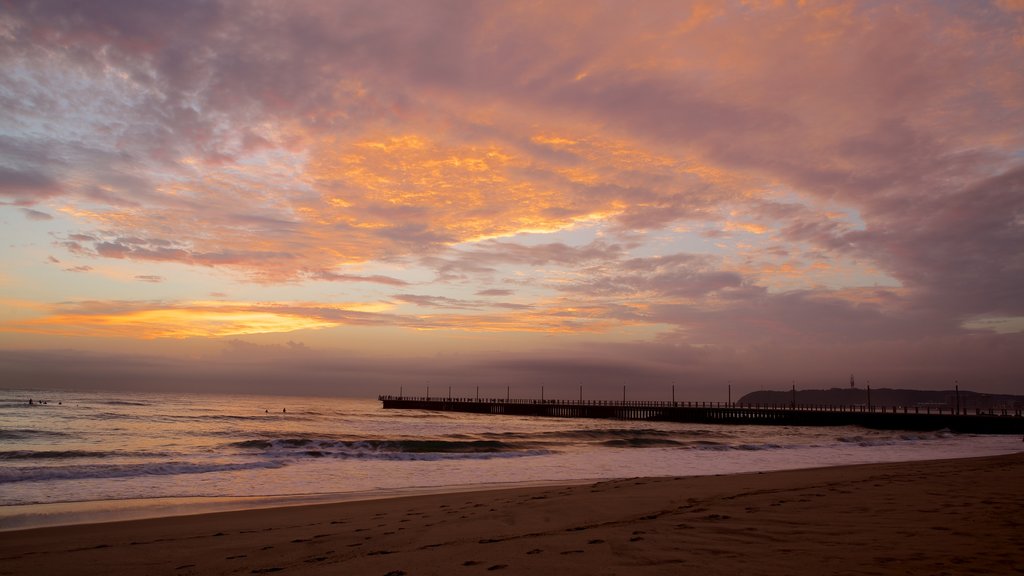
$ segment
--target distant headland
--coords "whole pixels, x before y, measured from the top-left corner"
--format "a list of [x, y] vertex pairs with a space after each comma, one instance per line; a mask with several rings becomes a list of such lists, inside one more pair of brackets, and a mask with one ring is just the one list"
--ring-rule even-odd
[[951, 408], [957, 405], [957, 395], [959, 395], [959, 406], [966, 410], [1017, 409], [1024, 407], [1024, 396], [1007, 394], [989, 394], [963, 390], [922, 390], [879, 388], [868, 388], [850, 387], [848, 388], [779, 390], [765, 390], [748, 393], [738, 400], [739, 405], [780, 404], [787, 404], [794, 401], [795, 393], [795, 404], [813, 405], [856, 406], [861, 405]]

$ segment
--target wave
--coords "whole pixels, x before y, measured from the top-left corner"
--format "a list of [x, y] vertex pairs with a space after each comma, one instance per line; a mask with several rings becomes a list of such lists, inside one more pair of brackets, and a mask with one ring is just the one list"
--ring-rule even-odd
[[101, 479], [192, 474], [246, 470], [282, 468], [287, 463], [276, 461], [259, 461], [257, 462], [208, 464], [200, 464], [181, 462], [69, 466], [56, 466], [9, 468], [0, 468], [0, 484], [31, 481]]
[[692, 438], [729, 438], [734, 437], [725, 431], [702, 429], [669, 430], [650, 428], [600, 428], [598, 429], [581, 429], [534, 432], [495, 432], [482, 434], [482, 437], [504, 439], [539, 440], [590, 441], [624, 440], [644, 438], [649, 439], [668, 439], [679, 442]]
[[103, 451], [69, 450], [51, 450], [43, 451], [21, 450], [13, 451], [0, 451], [0, 460], [32, 460], [41, 459], [45, 460], [60, 459], [91, 458], [124, 457], [166, 457], [167, 453], [131, 452], [115, 451], [111, 452]]
[[727, 443], [704, 440], [689, 441], [664, 438], [653, 438], [633, 437], [603, 441], [600, 446], [615, 448], [673, 448], [692, 450], [721, 451], [749, 451], [772, 450], [786, 448], [782, 445], [771, 443], [756, 444], [746, 443]]
[[835, 438], [840, 444], [855, 444], [862, 447], [883, 446], [889, 446], [898, 444], [924, 442], [949, 438], [955, 436], [950, 430], [941, 430], [932, 432], [923, 432], [881, 433], [860, 435], [842, 436]]
[[[428, 460], [530, 456], [549, 454], [558, 451], [558, 443], [539, 441], [511, 441], [507, 436], [514, 435], [523, 438], [543, 436], [511, 433], [500, 433], [506, 440], [474, 440], [464, 434], [453, 434], [441, 439], [385, 439], [341, 440], [303, 436], [271, 439], [252, 439], [228, 443], [228, 447], [241, 450], [243, 454], [256, 454], [269, 457], [287, 458], [291, 457], [384, 459], [393, 460]], [[607, 438], [623, 431], [581, 431], [587, 438], [605, 438], [590, 445], [605, 448], [671, 448], [689, 450], [725, 451], [736, 450], [745, 451], [781, 449], [785, 447], [774, 443], [733, 443], [702, 439], [672, 438], [677, 434], [658, 431], [641, 431], [641, 435]]]
[[516, 444], [492, 440], [461, 440], [405, 439], [381, 440], [340, 440], [319, 438], [297, 437], [296, 438], [254, 439], [230, 443], [229, 446], [248, 450], [285, 451], [300, 449], [304, 451], [315, 451], [324, 454], [334, 451], [344, 454], [357, 452], [362, 453], [448, 454], [472, 454], [514, 452], [532, 449], [533, 445], [521, 443]]
[[40, 437], [66, 437], [71, 435], [64, 432], [44, 430], [24, 429], [10, 429], [6, 430], [0, 429], [0, 441], [5, 440], [22, 440]]
[[228, 444], [229, 447], [243, 450], [243, 454], [255, 454], [265, 457], [284, 459], [315, 458], [420, 461], [455, 460], [477, 460], [497, 458], [510, 458], [536, 456], [551, 454], [552, 450], [528, 443], [512, 443], [489, 440], [476, 440], [458, 441], [431, 439], [381, 439], [341, 440], [320, 438], [296, 437], [271, 439], [252, 439]]
[[665, 438], [653, 438], [632, 437], [628, 438], [623, 438], [607, 440], [600, 443], [600, 445], [608, 447], [640, 448], [655, 447], [684, 446], [683, 442]]

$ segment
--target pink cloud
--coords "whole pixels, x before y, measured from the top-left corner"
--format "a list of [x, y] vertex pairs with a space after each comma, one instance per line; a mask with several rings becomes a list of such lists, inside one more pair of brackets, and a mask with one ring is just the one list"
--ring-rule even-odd
[[[941, 335], [936, 351], [977, 333], [963, 326], [974, 317], [1022, 317], [1024, 97], [1024, 52], [1015, 2], [991, 3], [828, 3], [743, 6], [650, 2], [635, 10], [612, 4], [386, 4], [298, 2], [268, 6], [186, 2], [170, 7], [75, 3], [13, 3], [1, 39], [0, 200], [38, 221], [50, 215], [33, 207], [44, 201], [76, 226], [57, 236], [57, 245], [79, 258], [227, 270], [242, 280], [266, 284], [335, 282], [338, 290], [408, 287], [417, 276], [350, 273], [376, 261], [425, 268], [434, 279], [392, 299], [427, 312], [422, 317], [343, 312], [325, 306], [284, 305], [272, 314], [331, 323], [437, 329], [613, 331], [641, 323], [673, 342], [758, 347], [773, 339], [834, 344], [889, 341], [912, 357], [913, 342], [928, 335]], [[850, 268], [844, 286], [827, 285], [813, 270]], [[488, 302], [465, 295], [504, 297], [512, 292], [487, 286], [516, 286], [516, 302]], [[881, 276], [897, 287], [873, 287], [867, 279]], [[524, 237], [557, 233], [559, 241]]]

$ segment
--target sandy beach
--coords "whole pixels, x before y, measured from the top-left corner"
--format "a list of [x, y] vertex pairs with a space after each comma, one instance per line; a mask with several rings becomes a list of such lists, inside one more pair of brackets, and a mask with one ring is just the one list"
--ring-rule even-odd
[[394, 575], [503, 573], [508, 574], [987, 574], [1024, 573], [1024, 550], [1020, 538], [1024, 524], [1024, 452], [1007, 456], [687, 478], [634, 478], [586, 485], [443, 494], [16, 531], [0, 534], [0, 574], [259, 574], [270, 573]]

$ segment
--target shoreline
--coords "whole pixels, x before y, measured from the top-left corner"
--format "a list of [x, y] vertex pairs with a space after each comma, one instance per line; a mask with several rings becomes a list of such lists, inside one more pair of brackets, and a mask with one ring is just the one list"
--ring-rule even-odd
[[712, 574], [744, 571], [763, 574], [992, 572], [1024, 571], [1017, 536], [1022, 527], [1024, 452], [1009, 455], [674, 478], [636, 478], [586, 483], [410, 495], [388, 498], [7, 531], [0, 540], [0, 575], [118, 573], [214, 574], [275, 572], [389, 574], [444, 574], [498, 570], [511, 574], [542, 571], [572, 574], [664, 573], [688, 567]]
[[210, 514], [336, 504], [421, 496], [483, 492], [512, 489], [572, 486], [596, 483], [607, 479], [593, 479], [533, 481], [393, 488], [365, 491], [251, 496], [194, 496], [137, 498], [118, 500], [98, 500], [0, 506], [0, 534], [22, 530], [103, 524], [139, 520], [165, 519]]
[[[180, 517], [223, 512], [232, 512], [391, 499], [412, 496], [423, 496], [523, 488], [573, 486], [623, 479], [624, 477], [570, 478], [400, 487], [342, 492], [323, 492], [245, 496], [166, 496], [24, 504], [0, 506], [0, 534], [37, 528], [102, 524], [125, 521]], [[963, 459], [959, 458], [933, 458], [929, 456], [921, 458], [853, 462], [848, 464], [795, 465], [790, 467], [755, 468], [737, 471], [703, 471], [682, 475], [650, 475], [646, 478], [683, 478], [768, 473], [878, 464], [893, 464]], [[1018, 452], [988, 452], [975, 457], [996, 456]]]

